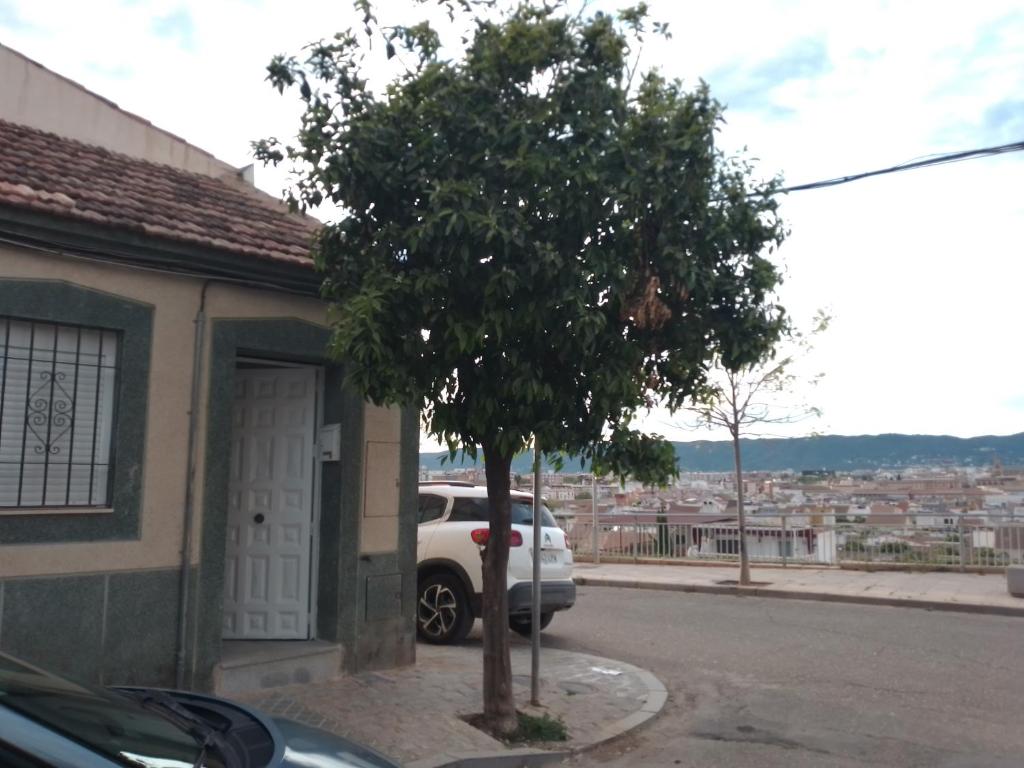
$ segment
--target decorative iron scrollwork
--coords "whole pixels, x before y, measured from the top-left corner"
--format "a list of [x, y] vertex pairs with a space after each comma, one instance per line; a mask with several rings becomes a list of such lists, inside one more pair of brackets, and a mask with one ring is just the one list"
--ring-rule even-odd
[[74, 426], [74, 397], [65, 389], [66, 374], [62, 372], [43, 371], [39, 373], [40, 384], [29, 396], [26, 417], [26, 425], [37, 443], [32, 450], [39, 455], [46, 453], [52, 455], [60, 454], [59, 442]]

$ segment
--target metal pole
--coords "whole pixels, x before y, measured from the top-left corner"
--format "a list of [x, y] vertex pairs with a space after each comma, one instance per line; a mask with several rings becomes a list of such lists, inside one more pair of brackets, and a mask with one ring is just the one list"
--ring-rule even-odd
[[195, 332], [193, 347], [193, 362], [186, 455], [187, 459], [181, 559], [179, 581], [178, 610], [178, 633], [175, 658], [175, 687], [180, 690], [186, 687], [188, 633], [189, 583], [191, 579], [192, 545], [195, 511], [194, 496], [196, 469], [196, 450], [199, 419], [200, 397], [203, 374], [205, 327], [206, 313], [205, 309], [207, 293], [211, 280], [205, 280], [202, 286], [196, 315], [194, 320]]
[[964, 525], [964, 517], [962, 511], [958, 518], [958, 539], [959, 537], [958, 547], [959, 571], [964, 573], [967, 557], [966, 533]]
[[782, 544], [781, 548], [782, 562], [783, 567], [787, 567], [787, 517], [785, 513], [782, 513]]
[[592, 545], [593, 561], [596, 565], [600, 563], [600, 553], [599, 543], [598, 520], [597, 487], [596, 475], [592, 470]]
[[541, 504], [541, 453], [535, 436], [534, 445], [534, 484], [533, 507], [533, 558], [531, 600], [531, 644], [532, 648], [531, 663], [531, 705], [540, 707], [539, 692], [540, 656], [541, 588], [541, 551], [542, 547]]

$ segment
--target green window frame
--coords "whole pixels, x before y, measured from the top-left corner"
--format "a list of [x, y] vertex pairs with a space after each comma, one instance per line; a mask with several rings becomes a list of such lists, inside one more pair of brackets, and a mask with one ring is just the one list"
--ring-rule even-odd
[[111, 424], [110, 441], [112, 464], [105, 504], [21, 507], [0, 506], [0, 540], [5, 544], [44, 543], [138, 539], [139, 535], [153, 320], [153, 306], [130, 299], [62, 281], [0, 278], [0, 300], [5, 316], [42, 324], [99, 329], [118, 342], [118, 362], [113, 404], [116, 415]]

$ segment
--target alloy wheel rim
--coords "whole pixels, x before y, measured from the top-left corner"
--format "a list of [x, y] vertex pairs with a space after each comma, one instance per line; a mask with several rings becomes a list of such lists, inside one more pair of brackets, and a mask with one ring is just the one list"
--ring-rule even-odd
[[451, 589], [439, 584], [433, 584], [426, 588], [421, 595], [418, 607], [419, 624], [423, 632], [433, 638], [439, 638], [448, 634], [454, 626], [457, 616], [457, 600]]

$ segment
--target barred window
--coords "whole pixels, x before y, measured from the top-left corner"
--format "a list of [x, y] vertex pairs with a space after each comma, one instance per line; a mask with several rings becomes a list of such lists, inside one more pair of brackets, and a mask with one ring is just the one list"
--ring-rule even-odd
[[62, 507], [67, 506], [109, 506], [114, 453], [115, 391], [118, 384], [119, 332], [87, 327], [29, 321], [0, 315], [0, 508]]

